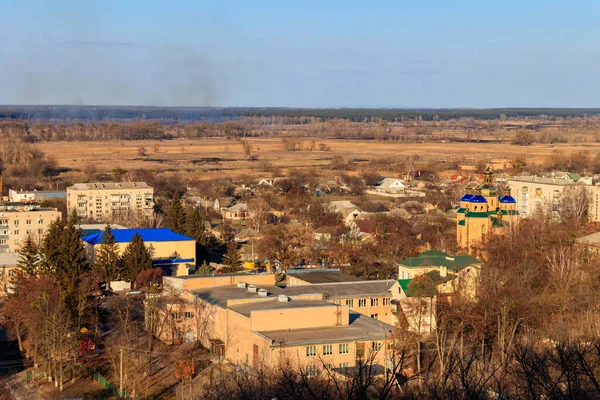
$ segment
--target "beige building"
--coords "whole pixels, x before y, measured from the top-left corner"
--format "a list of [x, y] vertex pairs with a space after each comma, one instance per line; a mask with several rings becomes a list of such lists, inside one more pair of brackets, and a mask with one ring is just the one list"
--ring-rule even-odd
[[511, 195], [510, 186], [505, 189], [505, 196], [498, 197], [498, 189], [494, 183], [494, 174], [491, 168], [487, 167], [484, 173], [484, 182], [474, 189], [467, 185], [467, 192], [460, 200], [460, 204], [457, 210], [457, 243], [462, 248], [470, 250], [477, 249], [483, 245], [488, 234], [499, 234], [508, 226], [518, 221], [519, 213], [516, 208], [516, 201]]
[[34, 204], [28, 205], [21, 203], [4, 203], [0, 205], [0, 252], [18, 252], [29, 234], [35, 242], [40, 242], [45, 234], [50, 224], [55, 220], [61, 218], [61, 214], [56, 208], [42, 208]]
[[76, 210], [81, 217], [102, 220], [114, 214], [125, 211], [130, 211], [142, 213], [145, 215], [152, 215], [154, 205], [153, 198], [153, 188], [142, 182], [105, 182], [103, 183], [77, 183], [67, 188], [67, 207], [69, 212]]
[[[162, 267], [166, 276], [175, 276], [188, 275], [190, 271], [195, 270], [196, 252], [196, 243], [195, 239], [182, 235], [165, 228], [140, 228], [138, 229], [118, 229], [112, 230], [113, 235], [118, 247], [118, 253], [121, 255], [136, 233], [140, 235], [144, 241], [145, 246], [149, 248], [153, 261], [154, 267]], [[92, 262], [99, 247], [102, 243], [102, 238], [103, 232], [99, 232], [81, 238], [86, 244], [89, 257]]]
[[562, 193], [568, 188], [576, 184], [580, 185], [584, 185], [588, 193], [590, 202], [588, 215], [590, 221], [600, 221], [600, 186], [592, 185], [590, 178], [580, 178], [577, 174], [565, 173], [558, 173], [547, 176], [525, 175], [520, 175], [513, 177], [508, 181], [513, 189], [514, 196], [516, 200], [517, 209], [523, 217], [530, 217], [540, 210], [548, 211], [553, 217], [558, 215]]
[[[392, 341], [393, 326], [356, 312], [349, 304], [324, 299], [323, 288], [308, 290], [312, 285], [301, 285], [290, 288], [295, 290], [302, 289], [308, 292], [296, 292], [274, 286], [260, 286], [239, 282], [234, 285], [222, 286], [183, 292], [181, 304], [171, 304], [166, 311], [170, 314], [171, 325], [162, 336], [163, 340], [176, 342], [197, 340], [214, 354], [235, 363], [251, 366], [266, 365], [274, 366], [281, 362], [288, 362], [297, 367], [305, 369], [309, 375], [318, 375], [325, 365], [343, 369], [356, 366], [357, 360], [366, 359], [372, 356], [377, 364], [389, 366], [392, 356], [389, 345]], [[357, 290], [343, 290], [341, 286], [358, 284], [350, 283], [315, 285], [313, 286], [327, 286], [327, 292], [337, 299], [358, 296]], [[368, 298], [372, 289], [365, 289], [362, 298]], [[394, 281], [386, 283], [387, 291]]]
[[0, 297], [7, 295], [10, 291], [10, 282], [15, 270], [18, 266], [20, 254], [15, 252], [9, 253], [0, 253]]

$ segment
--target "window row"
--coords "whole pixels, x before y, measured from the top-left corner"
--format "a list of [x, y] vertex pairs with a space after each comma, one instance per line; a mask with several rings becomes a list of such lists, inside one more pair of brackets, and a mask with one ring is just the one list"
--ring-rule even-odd
[[[372, 298], [368, 299], [358, 299], [358, 306], [359, 308], [363, 308], [367, 307], [367, 300], [370, 300], [370, 306], [373, 307], [377, 307], [380, 305], [379, 300], [379, 298]], [[354, 299], [348, 299], [346, 300], [345, 301], [345, 305], [349, 306], [350, 308], [354, 308]], [[390, 298], [385, 296], [382, 300], [383, 307], [384, 306], [389, 306], [390, 304]]]

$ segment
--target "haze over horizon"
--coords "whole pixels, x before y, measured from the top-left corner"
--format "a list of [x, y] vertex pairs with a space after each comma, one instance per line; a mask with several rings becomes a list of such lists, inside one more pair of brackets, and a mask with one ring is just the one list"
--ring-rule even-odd
[[0, 12], [8, 16], [0, 28], [0, 104], [54, 104], [250, 107], [385, 107], [406, 108], [595, 107], [600, 86], [600, 46], [597, 41], [600, 3], [591, 1], [510, 1], [494, 4], [471, 1], [404, 2], [383, 1], [370, 5], [356, 1], [253, 2], [231, 1], [211, 2], [175, 1], [171, 4], [137, 1], [67, 1], [60, 2], [0, 0]]

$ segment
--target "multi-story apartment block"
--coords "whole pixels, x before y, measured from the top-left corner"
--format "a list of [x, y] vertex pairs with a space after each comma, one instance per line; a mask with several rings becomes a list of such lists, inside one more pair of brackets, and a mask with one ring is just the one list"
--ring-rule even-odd
[[21, 246], [29, 234], [36, 242], [42, 239], [51, 223], [58, 218], [61, 218], [61, 212], [54, 208], [42, 208], [34, 204], [25, 205], [21, 203], [4, 203], [0, 205], [0, 252], [18, 252], [21, 248]]
[[522, 217], [531, 217], [537, 210], [543, 210], [555, 216], [558, 215], [562, 195], [565, 190], [575, 184], [582, 185], [586, 188], [589, 196], [589, 212], [588, 216], [590, 221], [600, 221], [600, 186], [592, 185], [590, 180], [582, 178], [575, 174], [567, 174], [564, 173], [547, 176], [525, 175], [519, 175], [511, 178], [508, 182], [512, 188], [517, 207], [517, 210]]
[[77, 183], [72, 186], [67, 188], [67, 207], [69, 212], [76, 210], [80, 217], [98, 220], [102, 220], [114, 214], [125, 211], [130, 211], [142, 213], [146, 215], [152, 215], [154, 205], [153, 198], [153, 188], [149, 186], [144, 182], [105, 182], [103, 183]]

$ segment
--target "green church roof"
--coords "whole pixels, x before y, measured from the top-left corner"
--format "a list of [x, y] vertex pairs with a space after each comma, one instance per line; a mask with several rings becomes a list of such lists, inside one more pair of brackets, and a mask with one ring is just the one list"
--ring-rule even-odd
[[489, 216], [490, 215], [486, 212], [467, 212], [466, 215], [466, 217], [473, 218], [488, 218]]
[[430, 250], [420, 254], [416, 257], [409, 258], [405, 259], [397, 264], [410, 268], [435, 267], [444, 266], [453, 271], [457, 272], [466, 267], [473, 264], [480, 264], [480, 261], [470, 255], [461, 255], [451, 256], [439, 250]]
[[465, 226], [465, 220], [460, 220], [458, 223], [458, 225], [463, 226]]

